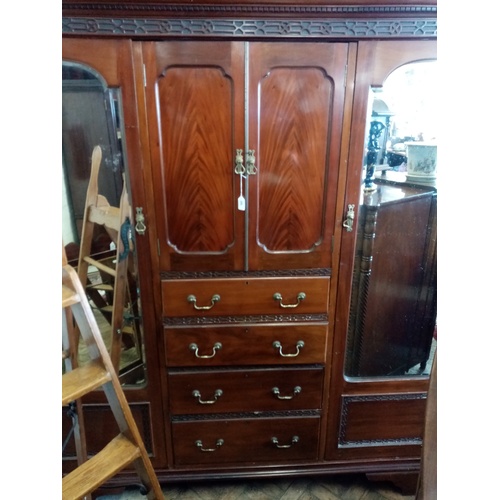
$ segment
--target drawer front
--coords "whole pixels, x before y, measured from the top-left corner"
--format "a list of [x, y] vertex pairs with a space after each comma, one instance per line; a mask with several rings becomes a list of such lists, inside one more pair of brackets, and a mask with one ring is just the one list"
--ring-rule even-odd
[[293, 277], [283, 278], [249, 278], [174, 280], [162, 280], [162, 312], [164, 317], [205, 316], [223, 316], [275, 314], [318, 314], [327, 313], [330, 277], [299, 278]]
[[233, 326], [187, 327], [165, 327], [165, 343], [167, 366], [172, 367], [237, 366], [283, 364], [313, 364], [325, 362], [328, 325], [324, 323], [316, 324], [293, 324]]
[[202, 414], [227, 412], [282, 411], [305, 409], [320, 409], [323, 384], [323, 368], [285, 368], [279, 369], [225, 370], [190, 372], [170, 372], [168, 376], [169, 386], [170, 414]]
[[318, 454], [320, 416], [313, 417], [267, 418], [178, 422], [172, 423], [174, 458], [175, 465], [216, 464], [224, 464], [228, 463], [237, 464], [260, 462], [278, 463], [298, 460], [302, 461], [317, 460]]

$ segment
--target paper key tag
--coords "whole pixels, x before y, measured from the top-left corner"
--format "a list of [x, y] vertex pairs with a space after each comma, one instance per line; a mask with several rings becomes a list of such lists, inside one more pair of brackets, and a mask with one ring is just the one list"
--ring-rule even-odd
[[241, 194], [238, 198], [238, 210], [243, 211], [247, 210], [246, 209], [246, 203], [245, 199]]

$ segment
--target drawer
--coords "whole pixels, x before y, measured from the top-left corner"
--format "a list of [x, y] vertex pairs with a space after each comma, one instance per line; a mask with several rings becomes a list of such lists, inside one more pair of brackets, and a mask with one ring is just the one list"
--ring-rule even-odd
[[168, 377], [170, 408], [170, 414], [201, 414], [231, 412], [273, 411], [283, 411], [304, 409], [321, 409], [324, 370], [320, 368], [284, 368], [280, 369], [216, 370], [191, 372], [169, 372]]
[[268, 462], [274, 464], [291, 461], [317, 460], [318, 454], [320, 417], [259, 418], [172, 422], [174, 461], [176, 466], [202, 464], [250, 464], [256, 462]]
[[167, 366], [172, 367], [234, 366], [284, 364], [310, 364], [325, 363], [328, 323], [280, 324], [234, 326], [230, 325], [201, 327], [166, 327], [164, 331]]
[[166, 280], [162, 280], [162, 312], [164, 317], [203, 316], [220, 316], [276, 314], [296, 314], [327, 313], [328, 305], [330, 277], [316, 277], [310, 278], [298, 277], [286, 277], [284, 278], [251, 278]]

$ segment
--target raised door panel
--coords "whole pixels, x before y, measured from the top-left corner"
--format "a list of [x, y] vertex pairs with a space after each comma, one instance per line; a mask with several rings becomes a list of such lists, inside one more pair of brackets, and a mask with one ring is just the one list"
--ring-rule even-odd
[[243, 216], [236, 209], [238, 178], [234, 173], [235, 149], [243, 147], [243, 101], [240, 95], [243, 91], [243, 65], [242, 44], [195, 42], [145, 44], [144, 52], [147, 78], [146, 88], [155, 198], [155, 213], [159, 243], [161, 270], [185, 271], [243, 269]]
[[302, 268], [331, 267], [331, 254], [340, 154], [340, 148], [345, 89], [344, 82], [347, 60], [347, 44], [267, 43], [250, 43], [249, 106], [249, 148], [255, 150], [257, 172], [255, 176], [249, 176], [250, 205], [249, 236], [249, 269]]

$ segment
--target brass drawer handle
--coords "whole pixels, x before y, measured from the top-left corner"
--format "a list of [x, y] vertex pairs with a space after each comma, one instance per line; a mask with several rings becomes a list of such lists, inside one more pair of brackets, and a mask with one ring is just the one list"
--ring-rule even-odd
[[218, 350], [222, 348], [222, 344], [220, 342], [216, 342], [213, 347], [213, 351], [211, 355], [199, 355], [199, 349], [196, 343], [192, 343], [189, 345], [189, 349], [194, 352], [194, 354], [197, 358], [202, 359], [206, 359], [213, 358]]
[[302, 390], [300, 386], [296, 386], [293, 391], [293, 395], [287, 396], [282, 396], [280, 395], [280, 391], [278, 387], [274, 387], [272, 390], [273, 394], [276, 395], [277, 398], [281, 400], [289, 400], [293, 399], [296, 395], [300, 394]]
[[285, 308], [295, 308], [299, 306], [300, 302], [306, 298], [306, 294], [303, 292], [298, 293], [297, 298], [297, 303], [295, 304], [283, 304], [282, 301], [282, 295], [278, 292], [273, 295], [273, 299], [280, 302], [279, 303], [280, 307]]
[[289, 448], [295, 444], [299, 441], [299, 437], [297, 436], [293, 436], [292, 439], [291, 444], [285, 445], [280, 445], [278, 439], [275, 437], [272, 438], [272, 442], [276, 447], [277, 448], [282, 449]]
[[285, 357], [295, 357], [299, 355], [300, 351], [305, 345], [304, 341], [300, 340], [296, 343], [296, 352], [294, 353], [288, 354], [284, 354], [282, 350], [282, 346], [280, 342], [278, 341], [274, 341], [272, 345], [273, 345], [274, 348], [279, 349], [279, 352], [280, 356]]
[[186, 298], [188, 302], [193, 304], [194, 309], [199, 310], [209, 310], [214, 307], [215, 304], [221, 299], [220, 295], [216, 294], [213, 295], [211, 301], [211, 305], [203, 306], [198, 306], [196, 303], [197, 300], [195, 295], [191, 294]]
[[222, 396], [223, 392], [221, 389], [217, 389], [214, 393], [214, 399], [212, 400], [202, 400], [200, 391], [196, 390], [193, 390], [192, 395], [192, 396], [198, 400], [198, 403], [203, 404], [214, 404], [220, 396]]
[[201, 440], [199, 440], [195, 441], [195, 445], [203, 452], [214, 452], [224, 444], [224, 440], [222, 439], [218, 439], [216, 442], [216, 448], [203, 448], [203, 444]]

